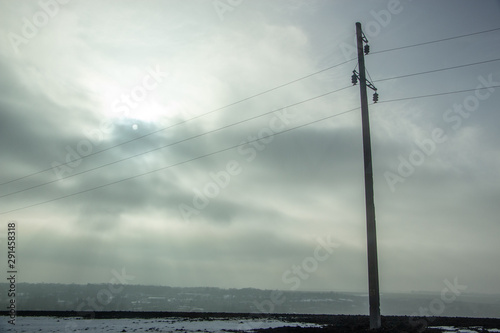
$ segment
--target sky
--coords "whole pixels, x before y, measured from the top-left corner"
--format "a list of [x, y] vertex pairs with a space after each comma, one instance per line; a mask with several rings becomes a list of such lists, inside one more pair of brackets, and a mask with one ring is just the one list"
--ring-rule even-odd
[[16, 224], [16, 265], [18, 282], [83, 283], [114, 283], [120, 273], [126, 283], [184, 287], [199, 286], [215, 287], [366, 292], [368, 288], [363, 159], [359, 87], [351, 84], [352, 71], [356, 69], [355, 23], [360, 21], [371, 51], [365, 58], [368, 73], [379, 94], [379, 103], [373, 104], [368, 90], [371, 133], [380, 284], [380, 292], [442, 291], [450, 281], [471, 293], [500, 294], [498, 255], [500, 251], [500, 140], [498, 107], [500, 100], [500, 29], [500, 1], [303, 1], [297, 0], [69, 1], [1, 1], [0, 6], [0, 194], [2, 274], [7, 276], [7, 223]]

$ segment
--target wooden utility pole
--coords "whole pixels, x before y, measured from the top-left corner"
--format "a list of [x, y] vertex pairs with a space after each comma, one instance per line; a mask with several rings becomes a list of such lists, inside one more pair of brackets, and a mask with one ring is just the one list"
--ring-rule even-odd
[[365, 71], [364, 52], [363, 46], [365, 40], [361, 27], [361, 23], [357, 22], [356, 25], [357, 47], [360, 85], [361, 105], [362, 125], [364, 160], [365, 192], [366, 217], [367, 227], [368, 276], [369, 278], [369, 297], [370, 319], [370, 329], [376, 329], [381, 327], [379, 287], [378, 270], [377, 245], [374, 198], [371, 145], [368, 106], [366, 86], [367, 88], [367, 83]]

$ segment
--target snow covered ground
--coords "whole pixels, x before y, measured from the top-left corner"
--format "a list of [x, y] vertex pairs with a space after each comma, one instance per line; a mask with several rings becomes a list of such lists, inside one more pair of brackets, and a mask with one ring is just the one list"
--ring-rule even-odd
[[[32, 333], [37, 332], [49, 333], [54, 332], [74, 333], [107, 332], [226, 332], [250, 332], [255, 329], [261, 329], [279, 327], [322, 327], [322, 325], [296, 322], [289, 322], [273, 319], [261, 319], [233, 318], [229, 319], [217, 318], [211, 319], [181, 318], [164, 318], [142, 319], [135, 318], [121, 319], [98, 319], [90, 320], [74, 317], [25, 317], [21, 316], [16, 318], [16, 326], [8, 324], [6, 320], [0, 320], [0, 332]], [[467, 328], [462, 328], [451, 326], [431, 326], [445, 333], [500, 333], [500, 328], [484, 328], [480, 326], [471, 326]], [[7, 319], [7, 317], [0, 317], [0, 319]]]
[[486, 329], [480, 326], [475, 326], [468, 329], [461, 328], [457, 328], [452, 326], [433, 326], [428, 328], [434, 328], [439, 329], [446, 333], [450, 332], [463, 333], [478, 333], [482, 332], [495, 333], [500, 333], [500, 329], [495, 329], [497, 328], [491, 329]]
[[94, 332], [171, 332], [175, 331], [190, 332], [248, 332], [253, 329], [262, 328], [268, 328], [288, 326], [289, 327], [321, 327], [320, 325], [305, 323], [296, 323], [284, 322], [276, 320], [262, 320], [240, 319], [221, 320], [219, 319], [209, 320], [205, 319], [201, 320], [181, 318], [136, 319], [102, 319], [86, 320], [79, 318], [34, 317], [17, 317], [15, 326], [11, 325], [4, 321], [0, 322], [0, 331], [3, 332], [29, 333], [40, 332], [62, 332], [66, 333], [77, 332], [81, 333]]

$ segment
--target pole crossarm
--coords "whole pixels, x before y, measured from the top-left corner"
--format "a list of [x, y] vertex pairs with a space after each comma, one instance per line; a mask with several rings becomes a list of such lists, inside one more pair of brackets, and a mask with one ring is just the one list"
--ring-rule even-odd
[[[377, 91], [377, 89], [371, 81], [369, 81], [365, 76], [365, 80], [366, 86], [374, 91]], [[356, 70], [353, 70], [353, 78], [355, 75], [357, 79], [361, 80], [361, 78], [359, 74]], [[353, 85], [356, 85], [357, 81], [356, 82], [355, 84], [353, 81]]]

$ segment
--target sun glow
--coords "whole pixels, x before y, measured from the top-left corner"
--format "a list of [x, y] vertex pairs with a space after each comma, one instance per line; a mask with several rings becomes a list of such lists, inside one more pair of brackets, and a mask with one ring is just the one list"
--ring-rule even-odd
[[[156, 67], [148, 67], [142, 74], [126, 72], [119, 75], [115, 73], [116, 77], [108, 76], [104, 74], [96, 72], [85, 73], [82, 77], [82, 81], [87, 88], [96, 98], [99, 104], [98, 111], [100, 115], [113, 121], [118, 121], [150, 123], [164, 123], [169, 119], [175, 116], [174, 108], [169, 103], [165, 104], [160, 97], [167, 73], [162, 72], [157, 65]], [[137, 82], [133, 86], [122, 82]], [[116, 79], [120, 76], [120, 80]]]
[[151, 123], [152, 122], [159, 122], [163, 120], [167, 117], [168, 111], [155, 101], [145, 101], [139, 104], [131, 104], [126, 105], [122, 103], [114, 105], [117, 106], [111, 110], [113, 117], [134, 120]]

